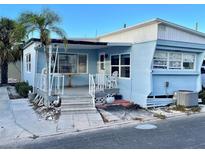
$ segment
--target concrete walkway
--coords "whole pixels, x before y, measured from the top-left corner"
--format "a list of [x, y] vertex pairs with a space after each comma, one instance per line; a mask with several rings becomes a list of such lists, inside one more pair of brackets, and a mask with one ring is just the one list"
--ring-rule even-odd
[[32, 135], [25, 130], [16, 124], [15, 119], [12, 113], [10, 105], [8, 96], [6, 87], [1, 87], [0, 90], [0, 143], [4, 142], [2, 141], [7, 141], [12, 139], [16, 139], [20, 138], [29, 137]]
[[84, 130], [102, 126], [105, 125], [99, 113], [76, 114], [61, 115], [59, 119], [55, 121], [50, 121], [43, 119], [36, 113], [27, 99], [23, 99], [9, 100], [6, 87], [0, 87], [0, 139], [0, 143], [6, 142], [11, 140], [14, 141], [18, 139], [27, 138], [35, 138], [45, 136], [56, 135], [56, 134], [76, 132], [82, 130]]

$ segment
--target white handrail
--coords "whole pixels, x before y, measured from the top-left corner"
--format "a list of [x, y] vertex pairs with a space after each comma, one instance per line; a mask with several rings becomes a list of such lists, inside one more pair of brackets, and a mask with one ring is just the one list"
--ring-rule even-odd
[[118, 86], [117, 81], [117, 77], [113, 75], [101, 74], [96, 74], [95, 77], [96, 91], [104, 91], [104, 89], [110, 89], [117, 88]]
[[95, 84], [94, 75], [90, 74], [89, 75], [89, 94], [91, 95], [92, 99], [93, 107], [95, 107], [95, 91], [96, 87]]
[[[54, 85], [53, 83], [52, 86], [49, 86], [50, 89], [49, 89], [52, 94], [57, 95], [63, 95], [64, 93], [64, 75], [63, 75], [59, 73], [52, 73], [54, 74], [49, 74], [52, 76], [53, 80]], [[37, 73], [36, 76], [36, 86], [35, 84], [36, 88], [38, 88], [40, 90], [44, 92], [46, 92], [46, 82], [47, 84], [46, 80], [47, 80], [46, 74]]]

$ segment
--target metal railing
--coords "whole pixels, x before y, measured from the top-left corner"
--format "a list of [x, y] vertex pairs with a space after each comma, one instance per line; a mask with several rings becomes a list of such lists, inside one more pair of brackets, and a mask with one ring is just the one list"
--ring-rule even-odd
[[111, 75], [101, 74], [97, 74], [94, 76], [96, 87], [96, 91], [104, 91], [104, 89], [110, 89], [117, 88], [118, 86], [117, 81], [117, 77]]
[[89, 74], [89, 93], [91, 96], [93, 100], [93, 105], [95, 105], [95, 93], [99, 91], [104, 91], [106, 89], [110, 89], [117, 88], [118, 86], [117, 82], [117, 78], [118, 77], [109, 75], [101, 74]]
[[37, 73], [36, 76], [35, 87], [40, 90], [44, 92], [46, 92], [46, 75], [45, 74]]
[[50, 86], [51, 94], [54, 95], [58, 95], [62, 96], [64, 93], [64, 75], [59, 73], [54, 73], [52, 74], [51, 75], [51, 82]]
[[[55, 95], [63, 95], [64, 93], [64, 75], [57, 73], [53, 73], [55, 74], [50, 74], [51, 78], [51, 81], [49, 86], [49, 90], [50, 94]], [[46, 83], [47, 78], [46, 74], [38, 73], [36, 75], [36, 82], [35, 87], [40, 90], [44, 92], [46, 92], [46, 87], [47, 81]]]

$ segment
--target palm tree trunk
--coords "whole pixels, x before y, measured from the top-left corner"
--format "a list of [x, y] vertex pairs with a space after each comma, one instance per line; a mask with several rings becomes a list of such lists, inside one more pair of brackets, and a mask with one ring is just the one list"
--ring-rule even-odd
[[4, 60], [1, 66], [1, 84], [7, 84], [8, 82], [8, 63], [6, 59], [5, 62]]

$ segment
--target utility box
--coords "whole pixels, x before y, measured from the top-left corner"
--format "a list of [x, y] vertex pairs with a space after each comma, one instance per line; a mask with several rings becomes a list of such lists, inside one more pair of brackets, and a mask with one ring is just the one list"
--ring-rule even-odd
[[177, 105], [181, 105], [187, 107], [199, 106], [198, 105], [198, 93], [196, 92], [184, 90], [181, 90], [177, 92]]

